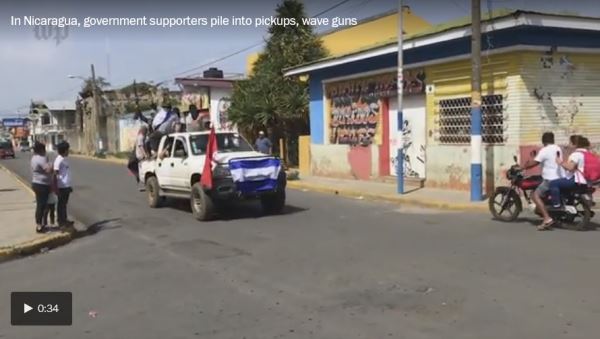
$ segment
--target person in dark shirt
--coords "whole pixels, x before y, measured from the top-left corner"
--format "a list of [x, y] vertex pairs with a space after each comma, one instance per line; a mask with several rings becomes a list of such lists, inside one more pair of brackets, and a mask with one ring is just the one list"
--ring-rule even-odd
[[260, 130], [259, 135], [259, 136], [255, 143], [255, 145], [258, 151], [265, 154], [269, 154], [269, 156], [272, 152], [272, 144], [270, 140], [266, 137], [264, 132]]

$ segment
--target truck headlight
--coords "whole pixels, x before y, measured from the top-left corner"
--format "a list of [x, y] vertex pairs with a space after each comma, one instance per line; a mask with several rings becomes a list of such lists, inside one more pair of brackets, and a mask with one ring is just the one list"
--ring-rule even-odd
[[225, 178], [231, 176], [231, 173], [227, 165], [217, 165], [213, 171], [213, 176], [216, 177], [221, 178]]

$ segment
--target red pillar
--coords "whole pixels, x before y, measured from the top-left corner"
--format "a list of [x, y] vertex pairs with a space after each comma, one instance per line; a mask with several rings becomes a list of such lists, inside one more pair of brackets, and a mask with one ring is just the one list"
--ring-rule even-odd
[[390, 147], [389, 106], [389, 98], [382, 98], [381, 101], [380, 114], [382, 114], [382, 143], [379, 148], [379, 176], [390, 176], [390, 164], [391, 160], [390, 155]]

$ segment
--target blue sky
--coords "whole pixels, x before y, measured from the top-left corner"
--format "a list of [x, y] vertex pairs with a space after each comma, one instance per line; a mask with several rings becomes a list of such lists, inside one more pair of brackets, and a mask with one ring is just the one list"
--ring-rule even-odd
[[[32, 27], [10, 27], [10, 15], [21, 17], [25, 15], [50, 16], [162, 16], [177, 17], [188, 16], [243, 15], [252, 17], [264, 15], [271, 16], [279, 0], [239, 1], [241, 0], [197, 1], [172, 0], [156, 2], [96, 1], [89, 5], [79, 1], [63, 0], [59, 2], [48, 1], [4, 0], [0, 6], [0, 71], [2, 78], [0, 85], [0, 116], [15, 116], [19, 108], [24, 114], [31, 99], [61, 100], [73, 100], [81, 84], [80, 80], [67, 78], [68, 74], [88, 76], [91, 63], [95, 64], [97, 75], [108, 78], [112, 85], [119, 87], [137, 81], [159, 81], [170, 80], [188, 70], [260, 42], [265, 33], [265, 28], [244, 27], [167, 29], [153, 28], [93, 28], [85, 30], [78, 28], [71, 29], [67, 38], [57, 45], [55, 41], [36, 39]], [[560, 1], [548, 0], [482, 0], [482, 8], [516, 8], [554, 12], [567, 10], [600, 17], [600, 6], [593, 1], [583, 0]], [[411, 7], [414, 12], [432, 23], [438, 23], [469, 15], [470, 0], [405, 0], [405, 4]], [[323, 17], [356, 17], [360, 19], [397, 8], [398, 0], [350, 0], [327, 13]], [[228, 73], [244, 73], [247, 54], [261, 49], [256, 48], [213, 64]], [[304, 0], [307, 13], [313, 15], [333, 6], [342, 0]], [[185, 74], [192, 75], [203, 70], [199, 69]]]

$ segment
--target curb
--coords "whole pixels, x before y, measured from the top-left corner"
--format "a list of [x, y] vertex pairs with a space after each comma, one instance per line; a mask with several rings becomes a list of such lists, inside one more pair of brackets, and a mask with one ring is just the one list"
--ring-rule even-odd
[[308, 190], [320, 193], [334, 194], [340, 196], [352, 198], [356, 198], [361, 197], [365, 199], [376, 201], [382, 201], [410, 205], [420, 207], [456, 211], [468, 211], [487, 212], [488, 210], [487, 204], [451, 203], [429, 199], [405, 197], [406, 196], [381, 195], [343, 189], [337, 189], [324, 186], [297, 181], [287, 181], [287, 187], [289, 188], [299, 190]]
[[74, 238], [74, 234], [71, 232], [62, 232], [46, 236], [7, 247], [0, 248], [0, 262], [8, 260], [13, 258], [30, 255], [41, 252], [45, 249], [49, 250], [66, 244], [70, 242]]
[[[0, 247], [0, 262], [9, 260], [17, 257], [31, 255], [40, 252], [44, 249], [50, 249], [67, 244], [76, 237], [76, 232], [72, 231], [64, 231], [51, 234], [49, 234], [42, 237], [8, 246]], [[4, 166], [0, 164], [0, 169], [7, 173], [20, 184], [31, 194], [35, 195], [32, 189], [17, 175]]]
[[[376, 201], [383, 201], [411, 205], [419, 207], [438, 209], [453, 211], [467, 211], [488, 212], [488, 208], [487, 204], [457, 203], [450, 203], [443, 201], [438, 201], [429, 199], [417, 198], [413, 198], [404, 196], [384, 195], [371, 194], [359, 191], [355, 191], [344, 189], [337, 189], [324, 186], [307, 183], [300, 180], [288, 180], [287, 187], [292, 189], [301, 190], [305, 189], [316, 192], [329, 194], [333, 194], [346, 197], [355, 198], [361, 197], [365, 199]], [[127, 160], [116, 158], [108, 158], [104, 159], [85, 155], [74, 154], [70, 156], [91, 160], [108, 162], [118, 164], [127, 164]]]

